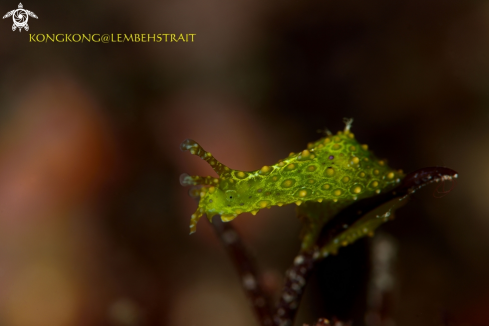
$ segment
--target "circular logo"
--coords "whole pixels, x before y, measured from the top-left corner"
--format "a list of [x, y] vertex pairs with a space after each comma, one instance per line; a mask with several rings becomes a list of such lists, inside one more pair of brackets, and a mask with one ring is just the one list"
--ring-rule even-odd
[[22, 27], [26, 25], [28, 20], [28, 16], [25, 10], [21, 9], [17, 9], [14, 14], [13, 17], [14, 22], [18, 27]]

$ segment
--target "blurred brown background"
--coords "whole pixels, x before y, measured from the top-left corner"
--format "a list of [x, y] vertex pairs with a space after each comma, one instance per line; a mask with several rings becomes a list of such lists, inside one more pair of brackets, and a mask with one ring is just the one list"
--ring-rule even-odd
[[[433, 198], [433, 186], [416, 194], [414, 200], [398, 212], [396, 220], [381, 228], [396, 243], [395, 286], [390, 325], [489, 325], [489, 202], [485, 186], [489, 181], [489, 3], [485, 1], [416, 0], [406, 1], [228, 1], [219, 0], [111, 1], [100, 2], [91, 0], [76, 4], [68, 1], [23, 2], [24, 8], [33, 11], [40, 19], [29, 18], [30, 33], [196, 33], [195, 43], [59, 43], [29, 44], [28, 32], [12, 32], [10, 17], [0, 23], [0, 325], [17, 326], [109, 325], [118, 326], [173, 325], [254, 325], [254, 320], [231, 265], [205, 219], [195, 235], [188, 236], [189, 218], [197, 206], [178, 182], [181, 173], [206, 175], [213, 172], [199, 159], [179, 150], [180, 141], [192, 137], [231, 168], [250, 170], [272, 163], [320, 137], [316, 129], [343, 129], [342, 117], [353, 117], [356, 137], [392, 166], [408, 172], [423, 167], [440, 165], [456, 169], [460, 176], [453, 191], [442, 199]], [[319, 317], [335, 315], [363, 326], [368, 276], [368, 239], [341, 250], [339, 256], [326, 260], [309, 287], [296, 324], [311, 323]], [[271, 290], [280, 286], [280, 277], [299, 247], [298, 234], [300, 226], [289, 206], [238, 218], [236, 224], [257, 258]], [[1, 1], [1, 14], [17, 8], [18, 2]]]

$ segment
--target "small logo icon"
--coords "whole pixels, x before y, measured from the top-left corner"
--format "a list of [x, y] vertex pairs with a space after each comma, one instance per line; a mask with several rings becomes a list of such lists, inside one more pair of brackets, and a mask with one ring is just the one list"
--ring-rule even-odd
[[23, 9], [23, 7], [22, 3], [19, 3], [18, 8], [9, 12], [3, 16], [3, 19], [13, 16], [13, 21], [12, 30], [14, 31], [18, 28], [20, 33], [23, 27], [27, 32], [29, 29], [29, 27], [27, 23], [28, 21], [28, 16], [30, 16], [37, 19], [38, 17], [31, 11], [30, 11]]

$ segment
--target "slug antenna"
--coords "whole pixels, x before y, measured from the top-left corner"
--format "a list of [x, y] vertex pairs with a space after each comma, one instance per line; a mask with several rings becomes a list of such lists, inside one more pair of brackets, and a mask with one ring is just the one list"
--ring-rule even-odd
[[182, 151], [190, 151], [191, 154], [198, 156], [207, 162], [219, 176], [230, 170], [229, 168], [215, 159], [212, 154], [206, 151], [195, 141], [190, 139], [185, 139], [180, 146]]
[[191, 186], [204, 185], [213, 186], [217, 185], [219, 181], [217, 178], [210, 176], [205, 177], [197, 176], [191, 176], [185, 173], [183, 173], [180, 177], [180, 184], [183, 186]]

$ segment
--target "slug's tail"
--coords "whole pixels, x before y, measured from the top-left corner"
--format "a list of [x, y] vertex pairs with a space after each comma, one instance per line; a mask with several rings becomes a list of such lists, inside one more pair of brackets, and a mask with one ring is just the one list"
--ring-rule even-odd
[[[191, 154], [198, 156], [204, 160], [209, 163], [209, 164], [219, 176], [230, 170], [229, 168], [215, 159], [212, 154], [206, 151], [195, 141], [190, 139], [185, 139], [180, 146], [182, 151], [190, 151]], [[194, 178], [196, 177], [191, 177]]]

